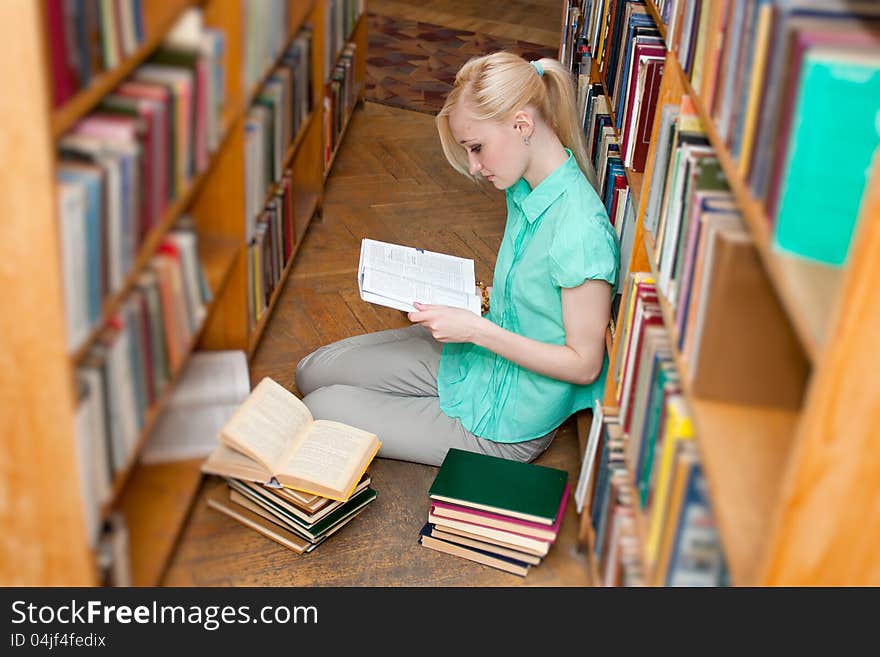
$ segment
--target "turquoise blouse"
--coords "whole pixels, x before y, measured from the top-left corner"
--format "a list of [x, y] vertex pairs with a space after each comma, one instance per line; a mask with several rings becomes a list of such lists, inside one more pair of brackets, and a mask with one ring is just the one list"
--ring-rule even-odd
[[[577, 287], [590, 278], [605, 280], [615, 289], [618, 272], [619, 241], [600, 199], [581, 171], [570, 150], [566, 160], [533, 190], [523, 178], [506, 191], [508, 217], [494, 272], [490, 309], [486, 318], [505, 329], [542, 342], [563, 345], [565, 337], [562, 315], [561, 288]], [[593, 405], [593, 400], [601, 397], [607, 366], [607, 359], [597, 380], [588, 385], [572, 384], [535, 373], [472, 343], [446, 343], [443, 348], [437, 377], [441, 409], [450, 417], [459, 418], [466, 429], [481, 437], [506, 444], [539, 438], [559, 426], [573, 412]]]

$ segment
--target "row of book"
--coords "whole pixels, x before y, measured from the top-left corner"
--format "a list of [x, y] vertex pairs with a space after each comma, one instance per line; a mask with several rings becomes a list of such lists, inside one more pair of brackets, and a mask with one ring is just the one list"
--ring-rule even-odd
[[452, 448], [447, 453], [429, 490], [430, 507], [427, 522], [420, 531], [419, 544], [433, 550], [460, 557], [520, 576], [526, 576], [532, 567], [540, 564], [557, 538], [569, 495], [567, 473], [558, 469], [510, 460]]
[[277, 60], [289, 41], [290, 7], [290, 0], [264, 0], [260, 2], [240, 2], [242, 36], [243, 40], [243, 60], [242, 91], [247, 97], [263, 76], [266, 71]]
[[83, 508], [93, 547], [101, 524], [101, 509], [111, 498], [116, 474], [127, 468], [136, 449], [149, 412], [182, 366], [195, 335], [203, 323], [212, 296], [198, 258], [196, 233], [184, 218], [179, 226], [170, 231], [138, 278], [135, 286], [76, 368], [76, 378], [78, 390], [76, 424], [77, 453], [83, 491]]
[[95, 110], [81, 119], [59, 141], [59, 160], [57, 169], [62, 266], [70, 349], [75, 350], [100, 320], [105, 297], [120, 291], [133, 267], [141, 246], [153, 228], [160, 224], [169, 206], [183, 194], [196, 175], [207, 167], [210, 152], [219, 145], [222, 102], [222, 68], [215, 52], [223, 37], [218, 31], [202, 31], [198, 12], [188, 12], [148, 62], [135, 70], [129, 78], [100, 101]]
[[[754, 197], [764, 205], [769, 220], [774, 226], [774, 244], [784, 251], [836, 266], [844, 265], [866, 183], [866, 174], [880, 141], [875, 118], [880, 105], [880, 8], [876, 2], [834, 0], [829, 2], [764, 0], [701, 2], [694, 0], [665, 0], [655, 3], [667, 27], [667, 46], [677, 51], [684, 70]], [[843, 120], [847, 128], [845, 140], [833, 127]]]
[[604, 83], [608, 96], [608, 108], [619, 136], [621, 160], [624, 166], [636, 172], [643, 172], [650, 143], [659, 90], [664, 70], [666, 49], [659, 31], [644, 2], [619, 2], [611, 10], [602, 12], [602, 3], [580, 0], [579, 5], [569, 5], [577, 55], [572, 64], [581, 88], [588, 81], [593, 63]]
[[245, 243], [251, 243], [255, 235], [258, 217], [265, 205], [267, 193], [271, 193], [274, 186], [281, 182], [286, 154], [312, 109], [311, 88], [311, 64], [312, 30], [303, 28], [281, 56], [279, 63], [258, 93], [246, 115], [244, 132], [245, 220]]
[[600, 82], [587, 85], [583, 98], [584, 131], [587, 153], [597, 174], [597, 190], [619, 238], [621, 269], [612, 305], [612, 325], [616, 320], [619, 309], [622, 287], [627, 275], [636, 232], [635, 206], [627, 172], [620, 155], [619, 133], [614, 126], [609, 108], [609, 101]]
[[682, 396], [676, 392], [665, 391], [660, 398], [655, 442], [649, 451], [651, 456], [650, 475], [646, 481], [637, 478], [632, 434], [624, 431], [618, 415], [606, 411], [598, 402], [594, 410], [576, 495], [579, 508], [589, 515], [594, 534], [593, 549], [601, 586], [725, 586], [729, 584], [729, 575], [694, 440], [693, 427]]
[[324, 121], [323, 128], [324, 162], [325, 171], [329, 167], [334, 153], [341, 140], [342, 133], [357, 100], [358, 92], [354, 82], [355, 73], [354, 66], [354, 59], [357, 45], [353, 42], [349, 42], [345, 46], [327, 84], [324, 100]]
[[272, 197], [256, 218], [254, 234], [247, 247], [248, 297], [248, 321], [250, 329], [254, 327], [268, 307], [272, 294], [281, 278], [284, 270], [292, 256], [294, 246], [298, 238], [294, 212], [293, 185], [292, 172], [288, 169], [283, 175], [279, 184], [273, 187]]
[[[657, 276], [655, 294], [661, 296], [669, 309], [674, 326], [674, 342], [695, 395], [739, 403], [769, 403], [779, 407], [797, 408], [801, 401], [809, 365], [763, 266], [754, 241], [738, 209], [717, 156], [689, 96], [684, 95], [678, 104], [664, 105], [659, 118], [653, 170], [644, 217], [644, 229], [651, 238], [647, 251]], [[764, 372], [758, 381], [753, 373], [758, 371]]]
[[144, 40], [143, 6], [141, 0], [48, 0], [46, 4], [45, 17], [52, 76], [52, 96], [53, 106], [57, 107], [69, 99], [79, 90], [88, 86], [92, 80], [103, 71], [115, 68], [124, 58], [133, 54]]
[[366, 0], [329, 0], [327, 4], [326, 24], [323, 59], [324, 63], [323, 70], [325, 82], [329, 80], [333, 72], [334, 65], [349, 39], [360, 16], [364, 13], [366, 6]]

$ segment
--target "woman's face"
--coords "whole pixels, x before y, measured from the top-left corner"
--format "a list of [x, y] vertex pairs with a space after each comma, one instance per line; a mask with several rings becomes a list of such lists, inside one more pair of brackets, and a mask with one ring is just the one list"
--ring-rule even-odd
[[454, 139], [466, 149], [468, 156], [469, 170], [472, 175], [482, 175], [498, 189], [504, 190], [516, 183], [524, 175], [528, 162], [528, 149], [524, 146], [521, 132], [515, 128], [513, 121], [506, 123], [478, 119], [465, 107], [459, 106], [449, 114], [449, 127]]

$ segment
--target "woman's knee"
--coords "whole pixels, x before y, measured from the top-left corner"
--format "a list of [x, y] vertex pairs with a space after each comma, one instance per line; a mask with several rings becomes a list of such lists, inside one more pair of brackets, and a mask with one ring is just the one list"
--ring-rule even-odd
[[327, 419], [334, 420], [338, 418], [340, 410], [345, 406], [345, 398], [349, 395], [350, 387], [337, 384], [320, 387], [303, 396], [302, 400], [309, 410], [314, 419]]
[[301, 395], [305, 396], [318, 389], [325, 386], [326, 382], [321, 382], [321, 372], [320, 359], [314, 358], [319, 350], [311, 353], [300, 360], [296, 368], [295, 375], [295, 383], [297, 388]]

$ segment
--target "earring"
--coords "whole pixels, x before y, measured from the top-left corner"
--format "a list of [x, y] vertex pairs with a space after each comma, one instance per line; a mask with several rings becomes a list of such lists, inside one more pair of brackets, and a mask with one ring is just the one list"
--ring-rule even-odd
[[523, 138], [523, 142], [527, 147], [530, 143], [530, 141], [529, 136], [524, 136]]

